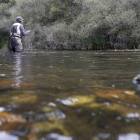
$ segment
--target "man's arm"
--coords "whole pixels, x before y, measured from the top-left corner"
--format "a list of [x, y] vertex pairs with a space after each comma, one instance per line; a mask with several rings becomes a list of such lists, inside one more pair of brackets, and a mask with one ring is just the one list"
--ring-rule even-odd
[[24, 36], [28, 35], [30, 32], [31, 31], [25, 31], [23, 25], [20, 26], [21, 35]]

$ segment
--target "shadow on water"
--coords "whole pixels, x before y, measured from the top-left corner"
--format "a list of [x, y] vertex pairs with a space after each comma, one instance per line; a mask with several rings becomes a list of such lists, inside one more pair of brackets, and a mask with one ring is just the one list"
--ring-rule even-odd
[[132, 79], [138, 74], [139, 70], [140, 57], [139, 53], [111, 53], [75, 52], [45, 52], [29, 52], [9, 54], [5, 52], [0, 52], [1, 59], [0, 60], [0, 136], [0, 140], [139, 140], [139, 136], [140, 132], [139, 128], [140, 122], [140, 101], [138, 93], [134, 91], [138, 88], [132, 83]]

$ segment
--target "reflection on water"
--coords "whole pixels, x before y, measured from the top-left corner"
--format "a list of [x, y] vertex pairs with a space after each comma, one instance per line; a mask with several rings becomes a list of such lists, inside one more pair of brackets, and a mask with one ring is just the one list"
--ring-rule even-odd
[[140, 54], [133, 52], [102, 52], [104, 53], [96, 52], [57, 52], [44, 52], [46, 51], [33, 52], [13, 53], [9, 54], [1, 50], [0, 55], [1, 56], [0, 63], [0, 140], [26, 140], [138, 140], [140, 133], [140, 111], [139, 84], [132, 82], [132, 79], [138, 75], [140, 70]]
[[96, 137], [96, 139], [100, 139], [98, 138], [103, 139], [107, 139], [111, 136], [110, 135], [109, 133], [105, 134], [103, 133], [99, 133]]
[[0, 140], [19, 140], [17, 136], [11, 135], [3, 131], [1, 131], [0, 134]]
[[4, 107], [0, 107], [0, 112], [2, 112], [6, 109]]
[[47, 114], [48, 116], [54, 118], [52, 119], [56, 118], [61, 119], [65, 119], [66, 117], [66, 115], [62, 112], [58, 110], [54, 111], [56, 112], [52, 112], [49, 114], [50, 113]]
[[137, 134], [130, 133], [128, 134], [124, 134], [119, 136], [118, 139], [119, 140], [139, 140], [140, 138], [140, 136]]
[[78, 101], [78, 99], [77, 98], [73, 98], [69, 97], [68, 99], [59, 99], [59, 98], [55, 100], [58, 101], [63, 104], [66, 105], [70, 105], [74, 102]]
[[127, 114], [127, 117], [130, 118], [140, 118], [140, 117], [139, 113], [135, 112], [137, 113], [131, 113]]
[[22, 58], [22, 54], [20, 53], [11, 53], [10, 56], [11, 62], [14, 67], [11, 69], [11, 73], [15, 76], [11, 79], [13, 79], [14, 82], [15, 80], [15, 84], [13, 84], [13, 86], [18, 87], [20, 87], [21, 79], [24, 77], [20, 75], [22, 70], [21, 65], [22, 61], [21, 56]]
[[[58, 134], [52, 133], [48, 135], [47, 134], [47, 139], [49, 140], [53, 139], [54, 140], [72, 140], [72, 138], [70, 137], [63, 136]], [[43, 138], [42, 138], [41, 140], [47, 140]]]

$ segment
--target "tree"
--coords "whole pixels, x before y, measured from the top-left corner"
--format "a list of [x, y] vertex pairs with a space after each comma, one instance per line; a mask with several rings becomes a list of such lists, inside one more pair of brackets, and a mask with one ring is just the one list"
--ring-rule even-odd
[[88, 0], [84, 1], [80, 0], [27, 0], [29, 1], [21, 0], [10, 0], [10, 3], [0, 3], [0, 18], [2, 19], [0, 22], [0, 28], [9, 31], [9, 29], [15, 20], [18, 15], [22, 16], [25, 20], [25, 24], [26, 28], [34, 30], [34, 33], [32, 33], [31, 38], [32, 41], [26, 41], [26, 46], [51, 46], [50, 44], [63, 44], [68, 46], [70, 45], [76, 46], [76, 44], [82, 44], [86, 46], [98, 47], [98, 49], [104, 49], [108, 48], [113, 49], [121, 48], [124, 49], [133, 48], [139, 46], [140, 22], [139, 14], [140, 10], [140, 0], [118, 0], [120, 1], [112, 0]]

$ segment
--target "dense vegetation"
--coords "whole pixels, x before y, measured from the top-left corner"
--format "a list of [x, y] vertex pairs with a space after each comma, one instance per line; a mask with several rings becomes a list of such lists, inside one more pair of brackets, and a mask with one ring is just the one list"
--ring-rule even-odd
[[[139, 49], [140, 36], [140, 0], [98, 0], [37, 0], [0, 0], [0, 47], [2, 47], [6, 40], [7, 42], [7, 36], [9, 36], [9, 30], [11, 26], [15, 21], [16, 17], [20, 15], [25, 19], [24, 25], [25, 29], [29, 29], [33, 30], [31, 34], [24, 38], [24, 46], [28, 49], [72, 49], [70, 50], [79, 49]], [[2, 41], [3, 36], [5, 39]]]

